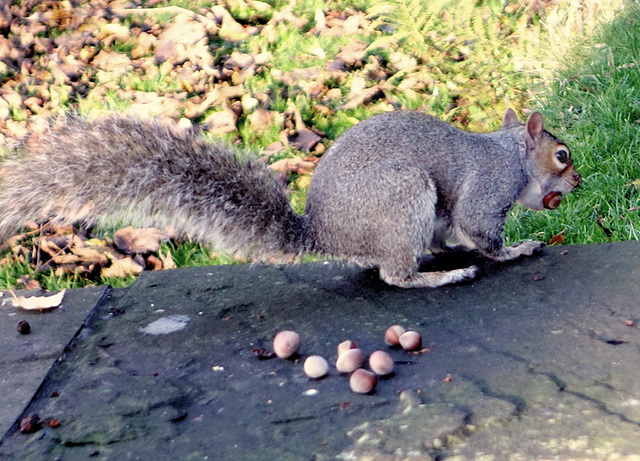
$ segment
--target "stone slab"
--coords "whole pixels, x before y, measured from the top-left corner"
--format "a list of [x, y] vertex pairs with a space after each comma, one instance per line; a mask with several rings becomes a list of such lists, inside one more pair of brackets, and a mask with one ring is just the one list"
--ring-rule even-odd
[[[640, 367], [640, 242], [547, 248], [541, 255], [508, 264], [482, 262], [480, 277], [472, 283], [435, 289], [402, 290], [381, 284], [375, 273], [335, 263], [315, 263], [285, 266], [246, 265], [196, 268], [143, 274], [127, 291], [118, 291], [99, 307], [85, 334], [78, 337], [62, 362], [58, 362], [25, 412], [59, 420], [61, 425], [28, 435], [13, 430], [1, 443], [0, 455], [8, 459], [39, 459], [330, 460], [541, 460], [545, 459], [640, 460]], [[371, 396], [350, 392], [347, 378], [332, 370], [326, 378], [312, 381], [303, 375], [302, 362], [307, 355], [321, 354], [334, 363], [337, 343], [352, 338], [367, 354], [377, 349], [389, 350], [397, 362], [394, 375], [380, 380]], [[273, 336], [281, 329], [296, 329], [304, 340], [297, 360], [259, 360], [253, 349], [270, 349]], [[421, 332], [427, 350], [414, 354], [386, 348], [382, 334], [393, 323]], [[155, 327], [166, 329], [163, 334], [148, 334]], [[440, 259], [426, 262], [431, 268], [442, 264]]]
[[[7, 432], [28, 405], [56, 360], [62, 360], [65, 349], [82, 327], [89, 313], [98, 304], [105, 294], [107, 287], [95, 287], [85, 289], [67, 291], [60, 307], [50, 311], [25, 311], [12, 305], [9, 292], [2, 293], [0, 309], [0, 437]], [[23, 320], [29, 323], [31, 330], [30, 334], [25, 335], [18, 333], [17, 324]], [[34, 296], [42, 293], [30, 292], [16, 292], [17, 296]]]

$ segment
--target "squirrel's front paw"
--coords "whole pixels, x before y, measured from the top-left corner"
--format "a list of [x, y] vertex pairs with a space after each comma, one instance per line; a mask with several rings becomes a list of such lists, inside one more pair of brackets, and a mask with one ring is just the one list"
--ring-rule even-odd
[[541, 251], [545, 244], [539, 241], [526, 241], [519, 244], [513, 246], [509, 248], [513, 260], [514, 259], [521, 256], [530, 256], [536, 253]]

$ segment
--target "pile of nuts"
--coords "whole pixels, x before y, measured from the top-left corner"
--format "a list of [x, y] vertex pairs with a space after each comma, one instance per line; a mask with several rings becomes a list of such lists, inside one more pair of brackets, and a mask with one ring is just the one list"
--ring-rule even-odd
[[[366, 357], [363, 351], [351, 340], [346, 340], [339, 344], [337, 349], [338, 357], [335, 366], [338, 372], [344, 374], [350, 374], [349, 382], [352, 392], [366, 394], [371, 392], [377, 383], [378, 376], [387, 376], [392, 374], [394, 369], [394, 361], [390, 354], [381, 350], [377, 350], [370, 354], [368, 362], [369, 369], [363, 368]], [[406, 331], [401, 325], [391, 325], [385, 333], [384, 340], [387, 345], [396, 348], [400, 347], [406, 351], [414, 351], [420, 349], [422, 342], [420, 334], [415, 331]], [[273, 348], [276, 355], [282, 359], [288, 359], [298, 353], [302, 342], [299, 334], [289, 330], [279, 331], [273, 341]], [[311, 355], [305, 360], [303, 368], [305, 373], [309, 378], [316, 379], [324, 377], [329, 372], [329, 365], [326, 359], [319, 355]]]

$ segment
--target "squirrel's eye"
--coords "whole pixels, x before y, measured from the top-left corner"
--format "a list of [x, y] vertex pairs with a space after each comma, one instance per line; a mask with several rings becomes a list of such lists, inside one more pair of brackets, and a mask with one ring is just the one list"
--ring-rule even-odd
[[556, 151], [556, 157], [561, 163], [566, 164], [568, 160], [568, 155], [569, 155], [567, 151], [563, 149]]

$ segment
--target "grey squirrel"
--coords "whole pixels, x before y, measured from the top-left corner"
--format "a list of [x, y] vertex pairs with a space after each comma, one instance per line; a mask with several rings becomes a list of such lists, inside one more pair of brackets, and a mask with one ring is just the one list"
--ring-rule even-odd
[[0, 243], [11, 235], [26, 221], [50, 217], [59, 222], [83, 221], [92, 224], [127, 222], [135, 225], [163, 227], [171, 225], [182, 235], [230, 250], [250, 251], [256, 260], [310, 252], [345, 258], [366, 267], [377, 267], [384, 282], [401, 287], [435, 287], [474, 278], [476, 266], [443, 272], [418, 272], [418, 259], [427, 251], [442, 252], [450, 238], [494, 260], [505, 261], [534, 253], [543, 243], [530, 241], [506, 247], [502, 235], [506, 214], [516, 201], [534, 209], [556, 209], [564, 195], [581, 183], [566, 145], [544, 130], [542, 116], [535, 111], [523, 126], [513, 110], [506, 111], [501, 130], [488, 133], [468, 133], [421, 112], [399, 111], [372, 116], [344, 132], [324, 155], [312, 176], [304, 215], [298, 215], [291, 209], [285, 188], [261, 162], [244, 158], [227, 145], [205, 140], [196, 129], [183, 129], [160, 121], [114, 116], [90, 121], [70, 115], [33, 146], [25, 157], [2, 165], [0, 181]]

